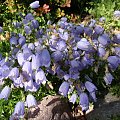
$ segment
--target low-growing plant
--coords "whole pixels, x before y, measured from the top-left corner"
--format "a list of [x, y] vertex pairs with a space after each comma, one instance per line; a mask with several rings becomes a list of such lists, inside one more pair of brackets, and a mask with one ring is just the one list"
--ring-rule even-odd
[[[36, 98], [39, 101], [45, 96], [49, 94], [56, 94], [58, 93], [69, 99], [68, 100], [75, 105], [76, 101], [80, 106], [83, 112], [86, 112], [89, 108], [90, 102], [96, 102], [96, 92], [102, 89], [109, 88], [113, 80], [113, 79], [117, 79], [115, 72], [119, 70], [120, 60], [120, 49], [119, 45], [120, 41], [120, 34], [112, 35], [106, 32], [102, 26], [96, 24], [96, 20], [91, 20], [88, 25], [79, 24], [75, 24], [67, 21], [66, 17], [61, 18], [59, 22], [52, 24], [49, 20], [45, 25], [44, 21], [41, 26], [41, 19], [36, 18], [31, 12], [26, 15], [20, 14], [21, 19], [14, 21], [9, 25], [9, 29], [10, 37], [9, 39], [10, 49], [6, 57], [0, 55], [0, 82], [1, 88], [0, 97], [2, 105], [0, 113], [3, 118], [6, 114], [6, 119], [10, 118], [12, 120], [22, 118], [24, 118], [26, 112], [29, 108], [37, 106]], [[39, 5], [39, 1], [36, 1], [29, 5], [31, 8], [36, 9]], [[1, 26], [0, 33], [5, 32]], [[16, 108], [13, 111], [13, 106]], [[5, 26], [6, 31], [7, 26]]]

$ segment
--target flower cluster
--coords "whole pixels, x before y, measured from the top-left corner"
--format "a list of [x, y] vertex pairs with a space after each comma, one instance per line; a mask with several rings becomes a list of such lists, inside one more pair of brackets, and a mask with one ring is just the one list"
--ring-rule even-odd
[[[30, 12], [25, 17], [24, 15], [21, 22], [13, 23], [15, 29], [16, 29], [20, 32], [11, 32], [10, 43], [11, 50], [7, 59], [0, 56], [0, 85], [4, 85], [6, 79], [11, 80], [14, 87], [17, 88], [23, 88], [25, 91], [36, 92], [42, 84], [45, 84], [47, 80], [46, 75], [51, 74], [57, 76], [63, 82], [59, 88], [59, 93], [66, 97], [70, 95], [69, 101], [74, 104], [78, 98], [79, 99], [79, 103], [83, 111], [88, 110], [89, 106], [89, 98], [94, 101], [96, 101], [96, 93], [97, 87], [93, 83], [92, 77], [93, 73], [92, 72], [96, 72], [100, 65], [105, 63], [105, 71], [103, 77], [104, 82], [109, 86], [114, 78], [111, 73], [118, 68], [120, 64], [120, 34], [115, 34], [117, 35], [112, 36], [108, 33], [106, 33], [103, 27], [99, 25], [96, 25], [96, 21], [92, 19], [87, 26], [80, 24], [77, 25], [69, 22], [67, 22], [67, 18], [63, 17], [58, 23], [51, 25], [50, 21], [47, 24], [47, 28], [45, 29], [40, 28], [39, 23]], [[24, 117], [24, 103], [21, 101], [16, 104], [14, 112], [11, 117], [11, 120], [15, 118]], [[8, 99], [11, 89], [9, 86], [5, 86], [0, 93], [0, 99]], [[35, 99], [32, 95], [28, 95], [26, 99], [26, 105], [29, 107], [34, 106], [37, 104]], [[31, 7], [36, 8], [36, 4], [31, 4]], [[90, 71], [88, 70], [93, 67], [93, 71]], [[87, 91], [89, 95], [88, 97]], [[2, 33], [2, 27], [1, 30]]]

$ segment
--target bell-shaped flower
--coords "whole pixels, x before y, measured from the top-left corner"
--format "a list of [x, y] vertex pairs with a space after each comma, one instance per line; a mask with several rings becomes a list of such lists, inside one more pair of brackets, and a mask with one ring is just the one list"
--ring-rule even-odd
[[26, 38], [23, 36], [21, 36], [18, 40], [19, 43], [22, 47], [26, 42]]
[[26, 20], [30, 21], [34, 19], [33, 15], [30, 13], [28, 13], [25, 17]]
[[14, 27], [16, 28], [20, 28], [21, 27], [21, 23], [19, 22], [13, 22]]
[[65, 80], [67, 81], [70, 77], [70, 75], [69, 74], [65, 74], [64, 77]]
[[91, 92], [93, 93], [89, 93], [92, 100], [95, 102], [97, 101], [96, 94], [96, 92]]
[[14, 83], [13, 83], [16, 87], [20, 87], [23, 88], [23, 81], [24, 79], [21, 73], [20, 76], [16, 79], [14, 79]]
[[68, 32], [64, 32], [63, 34], [61, 33], [59, 33], [60, 38], [66, 41], [68, 40], [69, 36]]
[[96, 20], [92, 19], [91, 18], [89, 25], [87, 26], [92, 27], [94, 27], [96, 22]]
[[31, 50], [27, 47], [26, 46], [23, 50], [23, 52], [25, 60], [26, 60], [30, 61], [32, 57], [32, 55], [33, 55]]
[[36, 20], [32, 20], [31, 23], [32, 21], [32, 25], [34, 29], [37, 29], [39, 26], [39, 22]]
[[36, 2], [32, 2], [30, 5], [31, 8], [36, 9], [34, 8], [39, 8], [40, 7], [39, 2], [40, 1], [34, 1]]
[[101, 22], [105, 22], [106, 20], [106, 18], [104, 17], [102, 17], [98, 20]]
[[89, 27], [84, 27], [84, 31], [86, 35], [91, 36], [93, 34], [93, 30]]
[[32, 55], [32, 64], [31, 62], [32, 66], [32, 70], [38, 70], [40, 66], [40, 57], [41, 57], [37, 52], [36, 55]]
[[67, 96], [69, 89], [70, 84], [67, 82], [63, 82], [59, 88], [59, 93], [64, 96], [67, 97]]
[[102, 34], [104, 30], [105, 29], [100, 26], [96, 26], [94, 29], [94, 31], [98, 34]]
[[32, 32], [30, 27], [26, 25], [27, 26], [24, 26], [25, 33], [28, 35], [32, 33], [30, 32]]
[[51, 56], [54, 60], [56, 62], [61, 61], [63, 58], [63, 53], [60, 51], [56, 51], [52, 53]]
[[39, 39], [40, 38], [40, 43], [44, 42], [43, 41], [40, 37], [43, 35], [43, 29], [38, 30], [35, 34], [36, 38]]
[[115, 17], [116, 17], [120, 18], [120, 10], [115, 10], [117, 11], [113, 11], [115, 12], [113, 13]]
[[14, 111], [10, 119], [11, 120], [19, 119], [24, 117], [25, 110], [24, 105], [24, 103], [20, 101], [15, 105]]
[[3, 98], [6, 100], [8, 100], [8, 98], [10, 95], [11, 89], [7, 86], [5, 86], [2, 90], [0, 94], [0, 99], [4, 99]]
[[4, 64], [1, 68], [2, 78], [8, 78], [8, 77], [10, 70], [9, 66], [5, 65]]
[[[41, 86], [39, 85], [35, 82], [32, 81], [34, 80], [30, 77], [28, 77], [24, 83], [25, 92], [26, 91], [36, 92], [39, 88]], [[26, 78], [26, 77], [25, 76], [25, 78]]]
[[120, 58], [120, 47], [115, 47], [115, 54], [119, 56]]
[[35, 107], [37, 104], [35, 97], [33, 95], [29, 94], [28, 96], [27, 94], [26, 102], [26, 106], [28, 106], [28, 108], [33, 107]]
[[[29, 21], [30, 20], [24, 19], [23, 18], [22, 22], [24, 25], [28, 25]], [[34, 18], [33, 17], [33, 19], [34, 19]]]
[[77, 95], [76, 94], [72, 94], [72, 95], [69, 100], [71, 102], [74, 104], [75, 104], [77, 97]]
[[80, 66], [80, 61], [78, 61], [74, 59], [75, 60], [71, 60], [70, 63], [71, 67], [74, 68], [79, 68]]
[[106, 53], [105, 48], [101, 47], [98, 48], [98, 53], [99, 57], [104, 57]]
[[104, 78], [106, 85], [112, 84], [111, 83], [114, 78], [111, 73], [107, 72], [104, 77]]
[[99, 43], [103, 45], [103, 46], [107, 46], [110, 42], [110, 38], [109, 38], [108, 34], [103, 34], [99, 36], [98, 39]]
[[119, 57], [115, 56], [109, 56], [107, 60], [111, 69], [116, 69], [119, 65], [120, 64]]
[[66, 48], [66, 42], [63, 40], [59, 40], [57, 43], [57, 50], [62, 51], [64, 51]]
[[67, 20], [67, 18], [66, 17], [62, 17], [61, 20], [61, 21], [66, 22]]
[[47, 49], [43, 49], [40, 55], [41, 55], [40, 62], [42, 66], [49, 67], [51, 62], [51, 58], [48, 50]]
[[12, 69], [9, 74], [9, 78], [12, 80], [17, 79], [17, 78], [19, 75], [19, 69], [16, 67], [12, 68]]
[[79, 103], [82, 109], [82, 111], [87, 111], [89, 108], [89, 104], [88, 95], [85, 93], [81, 93], [80, 96], [80, 102]]
[[39, 85], [42, 83], [46, 82], [47, 79], [46, 78], [44, 71], [41, 69], [37, 71], [35, 75], [35, 82]]
[[79, 49], [87, 51], [91, 51], [92, 47], [91, 45], [86, 38], [82, 38], [78, 43], [77, 41], [77, 48], [79, 48]]
[[[90, 58], [90, 56], [88, 56], [88, 54], [85, 54], [82, 59], [82, 58], [81, 63], [83, 63], [81, 64], [81, 68], [82, 68], [82, 66], [84, 67], [87, 67], [89, 65], [92, 66], [94, 61], [95, 61], [93, 58]], [[84, 64], [82, 65], [82, 64]]]
[[28, 46], [28, 47], [30, 50], [34, 50], [35, 47], [33, 43], [29, 43]]
[[77, 35], [78, 34], [79, 34], [83, 33], [84, 29], [82, 25], [80, 25], [76, 26]]
[[119, 33], [115, 34], [115, 36], [113, 38], [113, 42], [116, 42], [114, 43], [120, 44], [120, 33]]
[[31, 62], [27, 61], [23, 64], [22, 70], [25, 72], [26, 72], [30, 77], [32, 73], [32, 69]]
[[91, 93], [92, 92], [96, 91], [97, 90], [96, 86], [92, 83], [88, 81], [86, 81], [85, 84], [86, 89]]
[[17, 37], [12, 36], [10, 39], [10, 44], [13, 45], [17, 45], [18, 44], [18, 40]]
[[17, 54], [17, 60], [20, 66], [22, 66], [26, 60], [25, 61], [24, 54], [20, 52]]

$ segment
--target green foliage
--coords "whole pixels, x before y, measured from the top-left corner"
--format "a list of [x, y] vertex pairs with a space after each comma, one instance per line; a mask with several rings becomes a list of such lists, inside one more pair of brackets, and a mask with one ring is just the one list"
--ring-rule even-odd
[[115, 10], [119, 10], [120, 8], [120, 4], [119, 0], [93, 0], [91, 3], [92, 6], [90, 10], [89, 9], [89, 13], [93, 15], [95, 18], [99, 18], [103, 16], [107, 18], [110, 17], [114, 16], [113, 15], [113, 13]]
[[16, 104], [18, 101], [22, 101], [24, 97], [23, 98], [23, 94], [21, 90], [20, 89], [18, 90], [19, 89], [16, 89], [12, 90], [12, 91], [10, 95], [9, 100], [7, 100], [1, 99], [0, 102], [0, 120], [9, 120], [9, 118], [13, 112], [14, 110], [14, 108]]
[[9, 51], [10, 51], [10, 46], [8, 41], [1, 41], [0, 44], [0, 52], [3, 56], [7, 56]]

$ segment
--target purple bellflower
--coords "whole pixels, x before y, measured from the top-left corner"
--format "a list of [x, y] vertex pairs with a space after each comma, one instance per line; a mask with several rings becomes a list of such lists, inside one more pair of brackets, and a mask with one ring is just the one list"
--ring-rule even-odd
[[32, 91], [37, 91], [37, 89], [34, 85], [33, 79], [31, 79], [27, 80], [25, 83], [24, 81], [24, 85], [25, 91], [29, 91], [34, 92]]
[[24, 117], [25, 109], [24, 111], [25, 107], [24, 109], [24, 103], [22, 102], [18, 102], [15, 106], [14, 112], [13, 113], [10, 119], [11, 120], [19, 119]]
[[32, 66], [32, 70], [38, 70], [40, 66], [40, 56], [37, 52], [36, 55], [32, 55], [32, 64], [31, 62]]
[[101, 22], [105, 22], [106, 18], [104, 17], [102, 17], [98, 20]]
[[115, 70], [119, 65], [120, 64], [119, 57], [115, 56], [109, 56], [107, 60], [109, 64], [110, 68]]
[[93, 34], [93, 30], [89, 27], [84, 27], [84, 31], [86, 35], [91, 36]]
[[22, 70], [25, 72], [26, 72], [30, 77], [32, 73], [32, 69], [31, 62], [27, 61], [23, 64]]
[[40, 61], [41, 65], [47, 67], [49, 67], [51, 62], [51, 60], [49, 52], [47, 49], [43, 49], [40, 55], [41, 55], [40, 58], [41, 56]]
[[6, 100], [8, 100], [8, 98], [10, 95], [11, 89], [7, 86], [5, 86], [2, 90], [0, 94], [0, 99], [4, 99], [3, 98]]
[[17, 37], [12, 36], [10, 39], [10, 44], [13, 45], [17, 45], [18, 44], [18, 40]]
[[52, 53], [51, 56], [54, 60], [55, 62], [60, 61], [63, 59], [63, 53], [60, 51], [56, 51]]
[[76, 94], [72, 94], [72, 95], [69, 100], [71, 102], [74, 104], [75, 104], [77, 97], [77, 95]]
[[33, 43], [29, 43], [28, 46], [28, 47], [30, 50], [34, 50], [35, 47]]
[[120, 19], [120, 11], [119, 10], [115, 10], [117, 11], [114, 11], [114, 15], [115, 17], [119, 17]]
[[87, 111], [89, 108], [89, 104], [88, 95], [85, 93], [81, 93], [80, 96], [80, 102], [79, 103], [82, 108], [82, 111]]
[[98, 48], [98, 53], [99, 57], [104, 57], [106, 53], [105, 48], [101, 47]]
[[113, 38], [113, 42], [120, 44], [120, 33], [116, 34], [115, 35]]
[[98, 34], [102, 34], [104, 30], [105, 29], [100, 26], [96, 26], [94, 29], [94, 31]]
[[108, 35], [109, 34], [103, 34], [99, 36], [98, 39], [98, 40], [100, 43], [101, 44], [104, 46], [106, 46], [110, 43], [110, 39]]
[[39, 8], [40, 7], [39, 2], [40, 1], [34, 1], [36, 2], [32, 2], [30, 5], [31, 8], [36, 9], [34, 8]]
[[22, 47], [26, 42], [26, 38], [23, 36], [21, 36], [18, 40], [19, 43]]
[[14, 84], [16, 87], [20, 87], [23, 88], [23, 79], [24, 79], [22, 75], [20, 73], [20, 76], [16, 79], [14, 79]]
[[70, 84], [67, 82], [63, 82], [59, 88], [59, 93], [64, 96], [67, 97], [67, 96], [69, 89]]
[[28, 13], [25, 17], [26, 20], [30, 21], [34, 19], [33, 15], [30, 13]]
[[20, 66], [22, 66], [26, 60], [25, 61], [24, 54], [20, 52], [17, 54], [17, 59]]
[[32, 25], [34, 29], [37, 29], [39, 26], [39, 24], [37, 20], [32, 20], [31, 23], [32, 21]]
[[87, 26], [92, 27], [94, 27], [96, 22], [96, 20], [92, 19], [91, 18], [89, 25]]
[[41, 69], [37, 71], [35, 75], [35, 80], [38, 85], [40, 85], [42, 83], [46, 82], [47, 79], [46, 78], [44, 71]]
[[21, 23], [19, 22], [13, 22], [14, 27], [16, 28], [20, 28], [21, 27]]
[[97, 101], [96, 94], [96, 92], [91, 92], [93, 93], [89, 93], [92, 100], [95, 102]]
[[32, 32], [30, 27], [29, 26], [25, 26], [24, 29], [27, 35], [31, 34], [31, 32]]
[[29, 94], [28, 96], [27, 94], [26, 102], [26, 106], [27, 104], [28, 108], [33, 107], [35, 107], [37, 104], [36, 100], [33, 95]]
[[115, 47], [115, 54], [119, 56], [120, 58], [120, 47]]
[[89, 42], [88, 42], [86, 38], [82, 38], [78, 43], [77, 41], [77, 47], [82, 50], [89, 51], [93, 48], [92, 47]]
[[12, 69], [9, 74], [9, 78], [12, 80], [18, 79], [17, 78], [19, 75], [19, 69], [16, 67], [12, 68]]
[[88, 81], [86, 81], [85, 84], [86, 89], [91, 93], [92, 92], [96, 91], [97, 90], [96, 86], [92, 83]]
[[57, 49], [60, 51], [64, 51], [66, 47], [66, 45], [65, 41], [61, 40], [60, 39], [57, 43]]
[[106, 85], [112, 84], [111, 83], [114, 78], [111, 73], [110, 74], [109, 72], [105, 74], [104, 79], [106, 83]]

